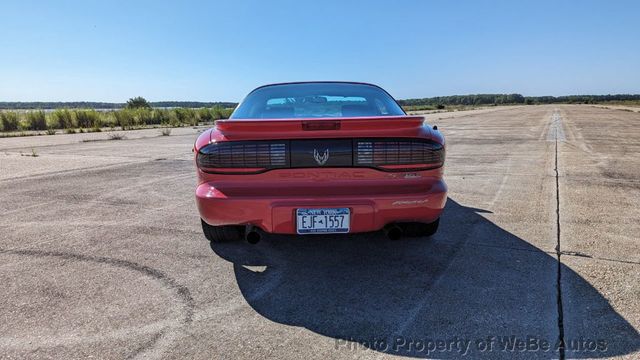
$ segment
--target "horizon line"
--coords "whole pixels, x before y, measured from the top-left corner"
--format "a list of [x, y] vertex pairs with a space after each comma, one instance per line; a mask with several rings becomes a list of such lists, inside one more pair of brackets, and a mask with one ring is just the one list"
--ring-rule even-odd
[[[495, 95], [520, 95], [526, 98], [537, 98], [550, 97], [554, 98], [571, 97], [583, 97], [594, 96], [598, 97], [605, 96], [640, 96], [640, 93], [623, 93], [579, 94], [557, 95], [526, 95], [516, 92], [512, 92], [508, 93], [479, 93], [457, 94], [422, 97], [396, 98], [397, 101], [423, 99], [429, 99], [445, 97], [466, 96]], [[120, 101], [80, 100], [28, 100], [30, 101], [18, 100], [14, 101], [10, 100], [1, 100], [0, 104], [21, 103], [89, 103], [112, 104], [117, 105], [126, 104], [128, 100]], [[203, 100], [202, 100], [149, 100], [148, 103], [166, 103], [170, 102], [179, 103], [230, 103], [239, 104], [240, 101]]]

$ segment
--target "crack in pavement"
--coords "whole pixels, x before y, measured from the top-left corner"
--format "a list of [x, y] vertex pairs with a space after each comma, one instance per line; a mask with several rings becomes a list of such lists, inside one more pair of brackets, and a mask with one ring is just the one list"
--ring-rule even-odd
[[[557, 263], [557, 277], [556, 281], [557, 293], [557, 309], [558, 319], [559, 341], [559, 356], [560, 360], [565, 359], [564, 321], [562, 299], [561, 276], [561, 257], [562, 253], [561, 248], [560, 209], [559, 175], [558, 166], [558, 149], [559, 131], [562, 136], [559, 140], [565, 141], [564, 133], [562, 130], [561, 118], [556, 108], [552, 117], [555, 140], [555, 163], [554, 170], [555, 174], [556, 196], [556, 239], [557, 243], [556, 247]], [[548, 135], [552, 135], [550, 131]]]
[[623, 263], [634, 264], [640, 264], [639, 262], [606, 258], [595, 256], [577, 251], [563, 251], [561, 247], [561, 225], [560, 202], [559, 172], [558, 153], [558, 142], [567, 142], [563, 128], [562, 119], [558, 109], [554, 109], [547, 135], [547, 141], [554, 141], [554, 170], [556, 193], [556, 245], [555, 252], [557, 259], [557, 276], [556, 280], [557, 300], [557, 318], [559, 338], [559, 359], [564, 360], [566, 357], [566, 352], [567, 346], [565, 336], [563, 306], [562, 281], [562, 264], [561, 260], [563, 255]]
[[560, 251], [561, 254], [564, 255], [570, 256], [581, 257], [598, 260], [608, 261], [622, 263], [633, 264], [640, 265], [640, 261], [635, 261], [616, 259], [600, 257], [580, 252], [574, 251]]

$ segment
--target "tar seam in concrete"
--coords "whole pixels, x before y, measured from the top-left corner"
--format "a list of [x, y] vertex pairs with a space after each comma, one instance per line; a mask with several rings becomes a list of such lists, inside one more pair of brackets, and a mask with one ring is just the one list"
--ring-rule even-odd
[[[560, 237], [561, 233], [560, 224], [560, 206], [559, 183], [558, 160], [558, 128], [556, 125], [555, 130], [555, 165], [554, 169], [555, 173], [556, 191], [556, 237], [557, 243], [556, 247], [557, 263], [557, 307], [558, 319], [559, 341], [560, 346], [559, 349], [559, 359], [565, 360], [564, 326], [563, 319], [562, 293], [561, 284], [561, 258]], [[555, 114], [557, 120], [557, 111]]]

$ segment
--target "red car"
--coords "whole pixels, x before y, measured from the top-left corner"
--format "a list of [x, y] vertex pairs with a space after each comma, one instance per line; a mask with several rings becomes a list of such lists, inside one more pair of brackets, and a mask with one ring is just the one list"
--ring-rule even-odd
[[267, 85], [253, 90], [239, 105], [228, 120], [217, 120], [215, 127], [202, 133], [196, 141], [194, 148], [198, 179], [196, 198], [205, 237], [214, 242], [244, 238], [253, 243], [260, 241], [261, 232], [284, 234], [315, 234], [368, 232], [383, 229], [389, 238], [396, 239], [402, 236], [429, 236], [435, 233], [447, 198], [447, 188], [443, 180], [445, 144], [442, 134], [425, 123], [424, 117], [407, 115], [393, 98], [380, 87], [365, 83], [343, 82], [302, 82]]

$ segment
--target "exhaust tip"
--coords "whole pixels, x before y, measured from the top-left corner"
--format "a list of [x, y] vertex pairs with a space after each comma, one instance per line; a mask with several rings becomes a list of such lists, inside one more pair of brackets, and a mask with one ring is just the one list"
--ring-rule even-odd
[[402, 228], [395, 224], [390, 224], [392, 225], [385, 226], [383, 230], [388, 239], [393, 240], [398, 240], [402, 237], [403, 233]]
[[246, 227], [245, 234], [245, 239], [251, 244], [257, 244], [261, 239], [261, 234], [258, 232], [256, 227], [250, 225]]

